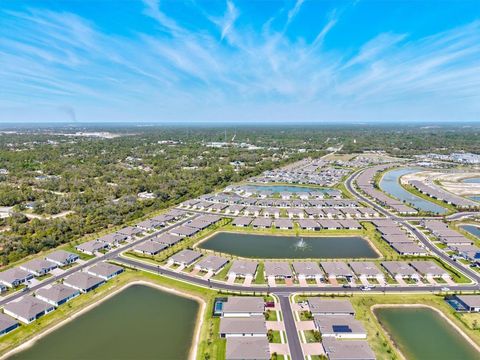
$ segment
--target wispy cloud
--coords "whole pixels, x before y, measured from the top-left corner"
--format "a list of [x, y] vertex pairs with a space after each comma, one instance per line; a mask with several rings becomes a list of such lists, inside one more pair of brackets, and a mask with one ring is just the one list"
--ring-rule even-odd
[[[284, 23], [268, 27], [251, 23], [240, 2], [227, 1], [220, 8], [198, 11], [198, 3], [191, 7], [195, 15], [204, 17], [196, 25], [168, 13], [170, 4], [152, 0], [144, 0], [143, 16], [154, 21], [155, 29], [132, 29], [131, 36], [103, 30], [97, 23], [73, 13], [32, 8], [22, 11], [3, 11], [0, 33], [0, 121], [14, 115], [13, 109], [21, 107], [48, 107], [67, 116], [65, 109], [75, 109], [80, 120], [102, 116], [112, 119], [149, 120], [234, 120], [353, 119], [364, 120], [380, 116], [395, 119], [409, 119], [428, 114], [428, 108], [435, 117], [450, 116], [452, 107], [460, 108], [464, 118], [480, 113], [480, 21], [473, 22], [424, 37], [415, 37], [409, 33], [395, 33], [389, 29], [368, 39], [347, 54], [326, 45], [325, 40], [335, 32], [343, 20], [344, 9], [317, 14], [319, 27], [310, 31], [308, 39], [290, 34]], [[308, 4], [298, 0], [288, 12], [286, 24], [302, 17]]]

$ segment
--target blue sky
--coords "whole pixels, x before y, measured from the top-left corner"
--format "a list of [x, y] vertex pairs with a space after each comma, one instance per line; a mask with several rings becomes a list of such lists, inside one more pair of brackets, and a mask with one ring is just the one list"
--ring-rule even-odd
[[316, 121], [320, 122], [405, 121], [479, 121], [480, 115], [480, 1], [395, 1], [249, 0], [209, 1], [193, 0], [95, 1], [91, 0], [49, 1], [0, 1], [0, 122], [92, 121], [171, 122], [191, 121], [250, 122]]

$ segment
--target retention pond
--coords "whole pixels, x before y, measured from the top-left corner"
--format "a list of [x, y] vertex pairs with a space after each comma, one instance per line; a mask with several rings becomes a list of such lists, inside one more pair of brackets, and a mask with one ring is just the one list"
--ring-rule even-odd
[[400, 184], [400, 178], [401, 176], [417, 172], [420, 170], [413, 168], [402, 168], [388, 171], [384, 174], [379, 184], [381, 190], [393, 196], [398, 199], [410, 204], [419, 210], [441, 214], [447, 213], [447, 209], [434, 203], [417, 196], [404, 189]]
[[419, 360], [450, 360], [454, 359], [471, 360], [478, 359], [480, 355], [474, 347], [446, 320], [435, 311], [431, 309], [422, 307], [381, 307], [374, 310], [377, 317], [384, 328], [389, 334], [393, 341], [402, 353], [408, 360], [412, 359]]
[[111, 359], [187, 359], [192, 344], [199, 306], [196, 301], [143, 285], [132, 285], [94, 308], [37, 341], [34, 345], [21, 352], [14, 354], [11, 359], [33, 359], [37, 360], [48, 359], [80, 359], [98, 360]]
[[379, 256], [366, 239], [358, 236], [323, 236], [307, 237], [264, 235], [224, 232], [219, 232], [198, 245], [201, 248], [226, 253], [236, 256], [248, 258], [267, 259], [296, 259], [319, 258], [327, 259], [348, 258], [378, 258]]

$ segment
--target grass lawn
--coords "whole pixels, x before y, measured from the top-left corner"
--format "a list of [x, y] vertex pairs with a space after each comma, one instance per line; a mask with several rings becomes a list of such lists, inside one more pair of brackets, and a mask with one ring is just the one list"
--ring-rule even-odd
[[253, 283], [258, 284], [265, 284], [264, 273], [264, 263], [262, 262], [261, 261], [258, 265], [256, 275], [254, 280]]
[[274, 330], [269, 330], [269, 333], [273, 334], [269, 342], [272, 343], [281, 343], [281, 338], [280, 331]]
[[313, 330], [307, 330], [305, 331], [304, 332], [305, 338], [307, 343], [313, 343], [320, 342], [320, 341], [316, 339], [315, 335], [315, 331]]
[[277, 312], [273, 310], [267, 310], [265, 314], [265, 317], [267, 321], [278, 321], [278, 319]]

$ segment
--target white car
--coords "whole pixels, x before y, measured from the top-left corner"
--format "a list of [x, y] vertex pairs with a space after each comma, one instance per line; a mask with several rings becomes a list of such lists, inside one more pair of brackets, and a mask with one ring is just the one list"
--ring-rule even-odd
[[371, 287], [367, 286], [362, 286], [361, 289], [363, 291], [370, 291], [371, 289]]
[[442, 291], [446, 292], [450, 291], [450, 288], [446, 287], [442, 287], [441, 290]]

